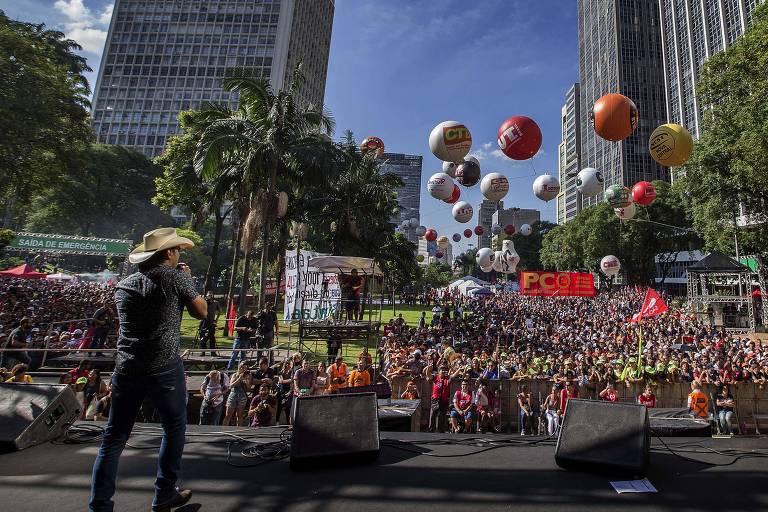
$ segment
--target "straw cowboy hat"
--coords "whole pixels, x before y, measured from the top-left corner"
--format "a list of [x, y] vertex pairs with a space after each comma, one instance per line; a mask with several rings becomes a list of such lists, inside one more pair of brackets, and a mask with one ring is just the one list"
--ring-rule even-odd
[[129, 262], [133, 264], [138, 264], [147, 260], [159, 251], [179, 247], [183, 249], [189, 249], [194, 247], [194, 243], [189, 239], [179, 236], [175, 228], [159, 228], [145, 234], [143, 238], [143, 243], [139, 244], [129, 255]]

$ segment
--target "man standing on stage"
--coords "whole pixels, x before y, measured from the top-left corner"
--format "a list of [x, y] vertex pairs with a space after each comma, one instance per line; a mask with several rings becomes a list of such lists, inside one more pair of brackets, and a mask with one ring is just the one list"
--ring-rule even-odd
[[363, 278], [359, 276], [356, 269], [352, 269], [350, 275], [343, 275], [341, 281], [342, 290], [345, 303], [345, 309], [347, 313], [347, 321], [358, 321], [360, 317], [360, 301], [363, 284]]
[[[213, 292], [208, 291], [205, 298], [207, 306], [207, 314], [205, 319], [201, 320], [199, 327], [200, 348], [205, 349], [207, 344], [210, 348], [212, 357], [218, 356], [214, 351], [216, 347], [215, 331], [217, 322], [219, 315], [219, 303], [215, 300]], [[205, 356], [205, 352], [201, 352], [201, 356]]]
[[152, 512], [164, 512], [182, 506], [191, 499], [191, 490], [180, 490], [176, 487], [185, 440], [187, 395], [183, 362], [179, 356], [181, 314], [184, 306], [194, 318], [205, 319], [207, 314], [206, 302], [195, 289], [187, 268], [183, 271], [177, 268], [181, 250], [193, 247], [193, 242], [177, 235], [175, 228], [160, 228], [145, 234], [143, 242], [129, 254], [129, 262], [138, 265], [138, 271], [121, 281], [116, 287], [115, 298], [120, 326], [117, 344], [116, 363], [112, 379], [111, 408], [102, 443], [93, 468], [90, 508], [93, 512], [112, 511], [119, 459], [145, 397], [149, 398], [160, 416], [164, 432], [160, 449]]

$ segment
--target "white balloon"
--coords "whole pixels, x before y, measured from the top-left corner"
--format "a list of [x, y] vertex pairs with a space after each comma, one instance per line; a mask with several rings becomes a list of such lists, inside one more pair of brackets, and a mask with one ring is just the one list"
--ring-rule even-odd
[[457, 162], [461, 162], [468, 153], [471, 147], [472, 139], [470, 132], [467, 127], [460, 123], [455, 121], [445, 121], [434, 127], [429, 136], [429, 145], [432, 152], [437, 158], [444, 161]]
[[468, 222], [472, 219], [473, 215], [473, 207], [466, 201], [459, 201], [453, 206], [452, 210], [452, 214], [454, 218], [457, 222], [464, 223]]
[[537, 177], [533, 184], [533, 192], [538, 198], [544, 201], [549, 201], [555, 198], [560, 193], [560, 184], [558, 179], [553, 176], [548, 174], [545, 174]]
[[449, 245], [449, 240], [446, 236], [442, 236], [437, 239], [437, 245], [440, 249], [444, 249], [448, 247]]
[[520, 255], [516, 252], [513, 241], [508, 239], [503, 241], [502, 246], [502, 259], [504, 260], [503, 273], [516, 273], [516, 266], [520, 260]]
[[454, 183], [450, 176], [444, 173], [435, 173], [430, 178], [427, 184], [427, 188], [431, 196], [435, 198], [443, 201], [450, 198], [453, 192], [454, 187]]
[[492, 271], [493, 269], [492, 265], [488, 266], [480, 266], [481, 271], [485, 273], [488, 273]]
[[630, 220], [635, 216], [636, 212], [636, 207], [634, 202], [630, 202], [630, 204], [626, 207], [618, 208], [614, 208], [614, 212], [617, 217], [623, 220]]
[[493, 224], [491, 228], [491, 231], [492, 235], [499, 235], [503, 230], [503, 228], [498, 224]]
[[601, 259], [600, 266], [602, 272], [608, 277], [613, 277], [619, 274], [621, 268], [621, 264], [619, 259], [613, 255], [607, 255]]
[[580, 192], [586, 197], [590, 197], [602, 193], [604, 180], [601, 172], [594, 168], [584, 168], [577, 175], [576, 183], [577, 189]]
[[408, 221], [410, 229], [414, 229], [418, 228], [419, 224], [419, 219], [417, 218], [412, 218]]
[[418, 226], [415, 231], [416, 236], [418, 237], [422, 237], [426, 234], [427, 228], [424, 226]]
[[482, 248], [477, 251], [476, 257], [476, 261], [480, 267], [492, 267], [495, 259], [495, 253], [489, 248]]
[[520, 230], [519, 231], [523, 236], [527, 236], [531, 235], [533, 231], [531, 226], [528, 224], [524, 224], [520, 226]]
[[445, 161], [442, 165], [442, 172], [449, 175], [451, 178], [455, 178], [456, 168], [457, 170], [457, 164], [454, 162]]
[[494, 261], [492, 267], [494, 271], [498, 272], [502, 272], [503, 270], [504, 263], [502, 259], [502, 251], [495, 251], [494, 254]]
[[410, 225], [408, 220], [403, 220], [400, 225], [400, 228], [405, 231], [409, 229]]
[[509, 182], [506, 176], [497, 172], [492, 172], [483, 177], [480, 184], [480, 188], [483, 195], [490, 201], [499, 201], [505, 197], [509, 190]]

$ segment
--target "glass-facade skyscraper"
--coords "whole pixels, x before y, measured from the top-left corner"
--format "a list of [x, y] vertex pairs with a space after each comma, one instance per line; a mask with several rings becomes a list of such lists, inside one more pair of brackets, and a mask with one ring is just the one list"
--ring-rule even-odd
[[[578, 0], [580, 80], [581, 167], [595, 167], [602, 172], [606, 187], [617, 184], [631, 187], [635, 183], [642, 180], [669, 180], [669, 171], [652, 160], [648, 150], [648, 141], [651, 133], [657, 126], [666, 122], [666, 109], [664, 89], [664, 75], [658, 0]], [[589, 113], [596, 100], [608, 93], [620, 93], [632, 99], [639, 109], [639, 126], [629, 138], [621, 142], [611, 142], [598, 137], [590, 123]], [[583, 197], [583, 206], [596, 204], [602, 197]]]
[[731, 46], [744, 31], [750, 20], [753, 12], [761, 0], [658, 0], [661, 16], [661, 33], [664, 52], [665, 85], [668, 122], [679, 124], [687, 128], [694, 138], [698, 138], [700, 133], [701, 110], [696, 97], [696, 83], [703, 65], [710, 56]]
[[563, 224], [574, 218], [581, 209], [581, 199], [580, 194], [576, 188], [576, 176], [581, 169], [581, 119], [580, 96], [580, 87], [577, 82], [566, 92], [566, 100], [561, 112], [561, 124], [562, 140], [558, 149], [558, 160], [559, 178], [561, 190], [557, 197], [557, 224]]
[[302, 62], [305, 82], [300, 94], [302, 100], [319, 106], [323, 104], [335, 0], [116, 0], [94, 93], [93, 106], [93, 126], [98, 142], [124, 145], [152, 157], [161, 153], [169, 136], [179, 132], [177, 116], [180, 111], [197, 108], [210, 101], [236, 107], [237, 95], [222, 90], [220, 80], [230, 68], [245, 68], [256, 77], [268, 77], [274, 90], [278, 91], [290, 77], [297, 62]]
[[[410, 155], [395, 153], [385, 153], [382, 158], [383, 162], [379, 172], [395, 174], [403, 180], [404, 184], [402, 188], [397, 189], [398, 201], [400, 208], [398, 215], [392, 219], [392, 223], [399, 224], [405, 220], [416, 218], [420, 221], [420, 189], [423, 157], [419, 155]], [[403, 233], [410, 242], [419, 243], [414, 229], [408, 229]]]

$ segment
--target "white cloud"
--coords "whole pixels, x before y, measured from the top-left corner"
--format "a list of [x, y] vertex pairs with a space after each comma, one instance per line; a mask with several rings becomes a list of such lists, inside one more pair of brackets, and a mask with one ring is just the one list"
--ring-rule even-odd
[[84, 4], [83, 0], [56, 0], [53, 7], [65, 16], [64, 31], [67, 37], [76, 41], [82, 46], [84, 52], [98, 55], [102, 52], [107, 34], [107, 30], [113, 10], [113, 3], [103, 6], [101, 12], [96, 14]]

